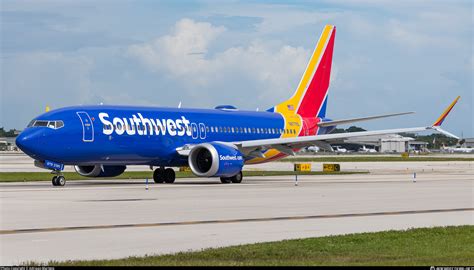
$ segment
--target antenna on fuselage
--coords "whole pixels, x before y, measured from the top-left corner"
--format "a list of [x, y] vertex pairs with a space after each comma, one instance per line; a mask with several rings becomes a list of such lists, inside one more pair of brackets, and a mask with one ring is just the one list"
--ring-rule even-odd
[[182, 102], [180, 101], [178, 105], [178, 108], [181, 108]]
[[49, 112], [50, 111], [50, 107], [48, 104], [45, 108], [45, 112]]
[[256, 111], [259, 111], [259, 108], [256, 108]]

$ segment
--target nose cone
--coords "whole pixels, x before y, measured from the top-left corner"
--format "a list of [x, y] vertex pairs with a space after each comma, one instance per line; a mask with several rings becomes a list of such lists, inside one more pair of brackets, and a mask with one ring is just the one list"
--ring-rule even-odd
[[36, 150], [38, 148], [39, 144], [39, 138], [41, 135], [41, 131], [39, 130], [33, 130], [29, 129], [31, 130], [26, 130], [19, 134], [16, 139], [16, 144], [21, 150], [27, 154], [32, 157], [34, 157], [37, 155]]

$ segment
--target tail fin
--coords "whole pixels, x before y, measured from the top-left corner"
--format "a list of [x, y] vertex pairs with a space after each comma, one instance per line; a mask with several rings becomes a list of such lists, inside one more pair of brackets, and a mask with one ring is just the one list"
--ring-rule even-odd
[[331, 25], [326, 25], [321, 35], [314, 51], [311, 57], [307, 67], [295, 92], [291, 98], [269, 110], [281, 113], [285, 115], [291, 115], [296, 113], [302, 117], [325, 117], [327, 100], [327, 95], [329, 84], [336, 27]]

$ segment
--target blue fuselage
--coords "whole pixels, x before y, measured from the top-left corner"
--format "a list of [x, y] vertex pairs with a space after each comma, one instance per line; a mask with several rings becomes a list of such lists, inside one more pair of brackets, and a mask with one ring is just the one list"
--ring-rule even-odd
[[[45, 113], [35, 118], [25, 130], [17, 137], [17, 145], [27, 154], [38, 161], [50, 160], [68, 165], [89, 165], [93, 164], [120, 165], [182, 166], [187, 164], [187, 158], [178, 154], [176, 149], [185, 145], [199, 144], [205, 142], [232, 142], [261, 139], [278, 138], [284, 136], [298, 136], [301, 127], [285, 128], [284, 117], [280, 113], [214, 109], [199, 109], [111, 106], [85, 106], [67, 107]], [[329, 129], [319, 129], [318, 134], [327, 133]]]
[[[37, 117], [17, 138], [17, 143], [24, 152], [38, 160], [51, 160], [65, 164], [76, 165], [99, 164], [138, 164], [158, 166], [180, 166], [187, 163], [186, 158], [181, 156], [176, 152], [176, 148], [189, 144], [198, 144], [203, 142], [218, 141], [226, 142], [272, 138], [279, 138], [284, 131], [284, 119], [280, 114], [267, 112], [209, 109], [189, 109], [117, 106], [80, 106], [76, 107], [68, 107], [48, 112]], [[49, 121], [50, 126], [56, 121], [62, 121], [62, 126], [57, 128], [40, 125], [35, 125], [35, 121]]]

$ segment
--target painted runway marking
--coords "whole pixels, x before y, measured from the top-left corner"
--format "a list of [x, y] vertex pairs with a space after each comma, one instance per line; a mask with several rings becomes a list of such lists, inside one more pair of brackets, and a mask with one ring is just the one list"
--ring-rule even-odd
[[94, 200], [81, 200], [78, 202], [124, 202], [141, 201], [153, 201], [158, 199], [153, 198], [147, 199], [143, 199], [137, 198], [139, 199], [132, 198], [130, 199], [112, 199]]
[[276, 217], [258, 218], [238, 219], [216, 220], [193, 221], [171, 222], [152, 223], [132, 224], [103, 225], [83, 226], [62, 227], [40, 228], [27, 229], [7, 230], [0, 230], [0, 235], [27, 233], [56, 232], [61, 231], [87, 230], [102, 229], [127, 228], [170, 226], [187, 225], [216, 224], [231, 223], [254, 222], [283, 221], [288, 220], [322, 219], [329, 218], [361, 217], [374, 216], [400, 215], [415, 214], [437, 213], [450, 212], [470, 211], [474, 211], [474, 208], [455, 208], [451, 209], [442, 209], [420, 210], [398, 211], [383, 212], [361, 213], [334, 214], [322, 215], [298, 216], [288, 216]]

